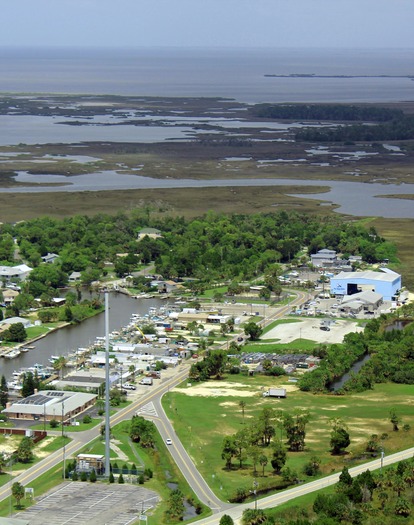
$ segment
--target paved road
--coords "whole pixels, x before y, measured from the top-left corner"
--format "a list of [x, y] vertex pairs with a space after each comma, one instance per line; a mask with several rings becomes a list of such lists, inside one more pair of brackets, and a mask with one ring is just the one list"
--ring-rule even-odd
[[[336, 473], [327, 477], [304, 484], [295, 487], [258, 500], [257, 503], [258, 508], [265, 509], [273, 508], [292, 499], [317, 491], [337, 483], [340, 473]], [[250, 508], [254, 508], [254, 503], [238, 505], [214, 515], [197, 521], [197, 525], [218, 525], [222, 515], [227, 514], [232, 517], [236, 525], [240, 524], [241, 517], [244, 510]], [[383, 462], [384, 467], [400, 461], [414, 456], [414, 447], [409, 449], [384, 457]], [[350, 474], [353, 477], [367, 470], [377, 470], [381, 468], [381, 459], [377, 459], [349, 469]]]
[[[213, 516], [202, 519], [197, 522], [203, 525], [218, 525], [220, 519], [223, 514], [229, 514], [237, 523], [246, 508], [251, 508], [254, 504], [234, 505], [223, 502], [216, 497], [200, 474], [179, 440], [161, 405], [161, 398], [168, 390], [181, 382], [188, 377], [189, 365], [183, 365], [174, 377], [160, 384], [149, 389], [149, 392], [127, 407], [111, 417], [111, 426], [128, 419], [138, 412], [154, 422], [164, 440], [168, 438], [172, 439], [173, 444], [168, 447], [173, 458], [199, 499], [213, 509]], [[339, 474], [336, 474], [269, 496], [258, 501], [259, 508], [271, 508], [297, 497], [331, 485], [337, 482]], [[61, 462], [63, 458], [63, 451], [58, 451], [31, 468], [13, 480], [27, 486], [40, 475]], [[99, 435], [100, 428], [96, 427], [88, 431], [70, 435], [74, 439], [65, 449], [66, 458], [77, 453], [80, 449]], [[305, 292], [299, 292], [293, 301], [272, 314], [263, 321], [264, 326], [286, 314], [292, 306], [302, 304], [311, 296]], [[414, 456], [414, 448], [384, 458], [383, 466]], [[372, 470], [380, 468], [381, 459], [350, 469], [350, 474], [354, 476], [368, 468]], [[0, 502], [10, 495], [10, 486], [0, 489]]]
[[153, 402], [158, 415], [156, 417], [152, 416], [147, 416], [147, 418], [153, 421], [164, 440], [168, 438], [172, 438], [172, 445], [168, 446], [169, 451], [178, 467], [201, 502], [210, 507], [214, 513], [222, 510], [231, 508], [233, 505], [225, 503], [218, 499], [199, 472], [176, 435], [174, 429], [162, 408], [161, 403], [161, 398]]
[[[180, 366], [177, 374], [170, 379], [159, 384], [158, 386], [156, 381], [153, 386], [148, 388], [148, 393], [142, 396], [127, 407], [118, 412], [111, 417], [110, 422], [112, 426], [124, 420], [129, 419], [143, 406], [164, 394], [168, 389], [173, 387], [183, 381], [188, 375], [189, 365], [185, 364]], [[13, 479], [13, 483], [17, 481], [25, 486], [29, 486], [39, 476], [58, 464], [63, 461], [63, 450], [59, 450], [38, 463], [27, 470], [20, 475]], [[74, 439], [65, 447], [65, 457], [69, 457], [74, 455], [87, 444], [100, 435], [100, 425], [92, 429], [84, 432], [75, 433], [71, 433], [70, 437]], [[10, 494], [10, 484], [0, 488], [0, 501], [6, 499]]]
[[[174, 429], [162, 409], [160, 401], [164, 393], [188, 377], [189, 365], [181, 365], [177, 375], [157, 386], [156, 384], [143, 396], [124, 409], [112, 416], [110, 422], [112, 426], [122, 421], [129, 419], [145, 406], [152, 402], [156, 403], [159, 416], [152, 418], [164, 438], [175, 435]], [[181, 471], [201, 501], [212, 508], [213, 512], [229, 507], [229, 504], [221, 502], [211, 490], [194, 465], [178, 438], [174, 437], [171, 452]], [[38, 477], [56, 465], [63, 461], [63, 457], [69, 458], [98, 436], [101, 428], [98, 426], [88, 431], [71, 434], [72, 441], [63, 450], [57, 451], [12, 480], [21, 482], [24, 486], [28, 486]], [[281, 317], [294, 305], [302, 304], [310, 295], [304, 292], [299, 292], [290, 304], [283, 307], [263, 321], [263, 325]], [[10, 496], [10, 483], [0, 489], [0, 502]]]

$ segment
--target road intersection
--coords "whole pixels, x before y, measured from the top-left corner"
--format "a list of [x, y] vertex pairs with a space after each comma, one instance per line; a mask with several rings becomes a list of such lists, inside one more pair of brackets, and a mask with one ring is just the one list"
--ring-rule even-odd
[[[138, 414], [153, 421], [165, 442], [168, 438], [172, 440], [172, 444], [168, 446], [168, 450], [190, 486], [200, 501], [212, 509], [213, 515], [196, 521], [201, 525], [218, 525], [222, 514], [228, 514], [238, 523], [244, 510], [252, 507], [252, 503], [239, 505], [234, 505], [220, 500], [210, 488], [200, 473], [178, 438], [170, 421], [164, 411], [161, 402], [163, 395], [188, 378], [190, 365], [186, 363], [178, 366], [173, 376], [159, 383], [155, 383], [145, 394], [135, 400], [129, 405], [115, 414], [110, 419], [111, 427]], [[57, 451], [13, 479], [25, 486], [29, 486], [35, 479], [63, 461], [63, 453], [67, 459], [76, 454], [86, 445], [98, 437], [100, 433], [99, 425], [90, 430], [71, 434], [72, 441], [62, 450]], [[332, 485], [338, 481], [339, 474], [337, 473], [308, 483], [299, 485], [292, 488], [257, 500], [261, 509], [271, 508], [302, 495], [316, 491]], [[404, 451], [354, 467], [349, 472], [354, 477], [367, 469], [374, 470], [414, 456], [414, 447]], [[290, 304], [281, 308], [264, 322], [268, 324], [280, 318], [288, 312], [292, 306], [302, 304], [308, 297], [308, 293], [300, 292]], [[0, 489], [0, 502], [10, 497], [10, 483]]]

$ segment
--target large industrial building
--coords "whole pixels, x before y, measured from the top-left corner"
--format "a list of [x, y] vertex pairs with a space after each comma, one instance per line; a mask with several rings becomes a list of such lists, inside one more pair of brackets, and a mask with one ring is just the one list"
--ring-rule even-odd
[[381, 271], [346, 272], [342, 272], [331, 278], [330, 285], [330, 291], [332, 295], [341, 296], [348, 296], [367, 291], [371, 291], [381, 295], [384, 300], [390, 301], [395, 300], [397, 292], [401, 289], [401, 276], [397, 273], [392, 271], [387, 268], [382, 268]]

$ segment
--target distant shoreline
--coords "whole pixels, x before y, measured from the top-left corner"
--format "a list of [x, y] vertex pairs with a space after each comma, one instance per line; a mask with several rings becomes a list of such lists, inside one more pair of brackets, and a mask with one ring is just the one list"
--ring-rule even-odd
[[295, 73], [291, 74], [264, 74], [264, 77], [281, 78], [306, 78], [325, 79], [336, 78], [341, 79], [364, 78], [372, 78], [377, 79], [384, 78], [388, 79], [393, 78], [397, 78], [399, 79], [404, 78], [414, 80], [414, 75], [358, 75], [319, 75], [312, 73], [311, 74], [305, 73]]

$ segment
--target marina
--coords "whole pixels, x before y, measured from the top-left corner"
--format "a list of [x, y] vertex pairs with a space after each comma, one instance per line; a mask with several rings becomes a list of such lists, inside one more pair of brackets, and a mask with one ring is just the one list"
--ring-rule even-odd
[[[116, 366], [118, 371], [115, 378], [121, 374], [124, 381], [131, 375], [131, 370], [147, 371], [156, 360], [163, 360], [170, 365], [177, 365], [179, 356], [177, 348], [170, 349], [166, 331], [172, 328], [169, 319], [170, 307], [160, 306], [160, 301], [155, 305], [150, 305], [144, 300], [139, 307], [140, 313], [128, 311], [129, 317], [126, 322], [112, 330], [109, 335], [109, 341], [111, 352], [111, 356], [116, 355], [116, 359], [111, 357], [110, 362], [112, 367]], [[55, 352], [57, 348], [49, 339], [59, 334], [63, 336], [72, 326], [67, 326], [38, 341], [35, 350], [34, 346], [27, 357], [22, 355], [22, 348], [29, 349], [29, 347], [16, 348], [4, 355], [8, 360], [15, 359], [14, 363], [20, 364], [23, 359], [17, 359], [22, 356], [26, 365], [12, 371], [4, 372], [2, 367], [2, 371], [8, 379], [8, 386], [12, 394], [19, 395], [25, 375], [30, 373], [42, 380], [47, 380], [51, 385], [55, 381], [62, 381], [65, 375], [81, 370], [89, 370], [102, 368], [106, 359], [105, 347], [106, 337], [101, 335], [95, 335], [94, 339], [90, 338], [88, 344], [70, 350], [60, 347], [57, 353], [48, 353], [48, 349], [54, 348]], [[119, 294], [113, 294], [110, 305], [116, 302], [122, 312], [126, 314], [129, 306], [137, 306], [137, 302]], [[154, 324], [156, 333], [145, 335], [139, 327], [143, 324]], [[40, 354], [43, 360], [27, 366], [26, 362], [38, 359]], [[101, 315], [99, 313], [96, 325], [100, 326]], [[74, 328], [82, 328], [81, 324]], [[172, 310], [177, 307], [171, 306]]]
[[[54, 356], [66, 356], [70, 367], [78, 358], [80, 349], [90, 348], [100, 336], [101, 347], [105, 342], [104, 312], [88, 319], [77, 325], [68, 325], [58, 330], [50, 332], [46, 337], [36, 340], [35, 344], [23, 345], [29, 352], [21, 352], [12, 358], [1, 358], [0, 363], [0, 374], [8, 378], [13, 377], [13, 372], [32, 367], [36, 363], [46, 367], [51, 366], [50, 359]], [[163, 304], [159, 299], [146, 299], [138, 300], [119, 293], [112, 293], [109, 300], [110, 306], [109, 327], [110, 331], [118, 330], [130, 322], [132, 314], [143, 316], [148, 313], [149, 307], [153, 306], [157, 308]], [[9, 349], [6, 354], [10, 354], [13, 349]]]

